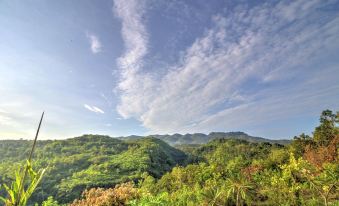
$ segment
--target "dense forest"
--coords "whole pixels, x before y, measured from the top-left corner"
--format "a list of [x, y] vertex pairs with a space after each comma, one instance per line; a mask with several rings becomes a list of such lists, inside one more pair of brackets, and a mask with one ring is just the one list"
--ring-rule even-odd
[[[33, 158], [33, 169], [46, 168], [45, 174], [29, 201], [28, 205], [56, 206], [61, 205], [81, 206], [138, 205], [280, 205], [339, 205], [339, 176], [338, 148], [339, 142], [339, 113], [334, 114], [331, 110], [324, 110], [320, 117], [320, 122], [311, 136], [303, 134], [295, 137], [290, 141], [273, 141], [260, 138], [252, 138], [244, 133], [220, 133], [184, 135], [163, 136], [152, 136], [146, 137], [132, 136], [128, 138], [112, 138], [108, 136], [89, 135], [63, 140], [54, 140], [38, 141]], [[2, 140], [0, 144], [0, 183], [9, 185], [14, 179], [14, 173], [25, 161], [33, 141], [25, 140]], [[0, 196], [6, 197], [5, 189], [0, 187]], [[197, 136], [201, 136], [199, 141], [193, 139]]]

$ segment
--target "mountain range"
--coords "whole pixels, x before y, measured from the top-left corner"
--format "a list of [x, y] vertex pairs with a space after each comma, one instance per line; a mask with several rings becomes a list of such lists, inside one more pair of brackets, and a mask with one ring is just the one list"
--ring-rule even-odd
[[[246, 140], [246, 141], [255, 143], [268, 142], [274, 144], [274, 143], [286, 145], [286, 144], [290, 143], [290, 140], [284, 139], [275, 140], [258, 137], [249, 135], [243, 132], [212, 132], [208, 134], [199, 133], [187, 134], [178, 134], [178, 133], [171, 135], [165, 134], [167, 135], [150, 135], [147, 137], [151, 137], [159, 139], [164, 141], [169, 144], [173, 146], [177, 145], [196, 144], [204, 144], [212, 140], [217, 139], [233, 139]], [[129, 140], [131, 140], [140, 139], [146, 136], [143, 136], [132, 135], [130, 136], [118, 137], [118, 139]]]

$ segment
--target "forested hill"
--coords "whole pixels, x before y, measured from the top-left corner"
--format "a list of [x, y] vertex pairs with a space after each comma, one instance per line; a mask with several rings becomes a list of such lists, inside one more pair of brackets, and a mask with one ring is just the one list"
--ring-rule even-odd
[[[244, 133], [238, 132], [232, 133], [211, 133], [208, 135], [201, 134], [171, 135], [156, 135], [145, 137], [136, 136], [123, 138], [116, 138], [100, 135], [85, 135], [64, 140], [42, 140], [38, 141], [34, 157], [36, 168], [48, 168], [42, 184], [38, 187], [31, 200], [33, 202], [41, 202], [51, 196], [63, 203], [68, 203], [79, 197], [82, 192], [87, 188], [98, 187], [112, 187], [117, 184], [128, 181], [138, 182], [145, 174], [150, 175], [155, 178], [159, 178], [174, 167], [178, 165], [186, 165], [190, 163], [202, 160], [200, 154], [199, 145], [193, 146], [193, 144], [206, 142], [210, 140], [222, 138], [229, 139], [238, 139], [237, 141], [259, 142], [270, 141], [262, 138], [251, 137]], [[13, 177], [13, 173], [28, 156], [32, 144], [32, 140], [0, 140], [0, 181], [9, 183]], [[187, 146], [179, 146], [180, 143], [185, 144], [191, 144], [192, 154]], [[173, 147], [166, 143], [167, 141], [181, 149], [180, 150]], [[0, 196], [3, 191], [0, 190]]]
[[[41, 185], [34, 194], [31, 200], [33, 202], [40, 202], [50, 196], [52, 196], [62, 202], [70, 202], [76, 198], [79, 198], [81, 193], [85, 188], [94, 187], [111, 187], [118, 183], [129, 181], [135, 181], [141, 178], [144, 172], [158, 178], [175, 166], [185, 162], [187, 156], [183, 152], [170, 146], [161, 140], [149, 137], [137, 140], [121, 140], [107, 136], [93, 135], [84, 135], [84, 136], [63, 140], [52, 140], [38, 141], [34, 158], [36, 168], [49, 167]], [[13, 178], [14, 172], [18, 167], [27, 157], [33, 141], [23, 140], [2, 140], [0, 143], [0, 181], [8, 182]]]
[[[72, 206], [159, 205], [169, 206], [176, 205], [307, 205], [318, 205], [333, 206], [339, 204], [339, 164], [338, 156], [339, 134], [339, 111], [335, 114], [329, 110], [324, 110], [321, 115], [319, 125], [314, 129], [313, 136], [302, 134], [296, 137], [287, 145], [265, 142], [263, 138], [243, 140], [249, 135], [242, 133], [212, 133], [206, 136], [214, 136], [212, 140], [205, 144], [176, 145], [176, 149], [160, 139], [152, 137], [121, 139], [98, 135], [89, 135], [63, 140], [54, 140], [38, 141], [33, 160], [33, 169], [48, 168], [40, 184], [30, 199], [28, 206], [48, 201], [41, 206], [60, 206], [68, 205]], [[32, 141], [22, 140], [2, 140], [0, 144], [0, 185], [15, 183], [14, 174], [24, 162], [27, 157]], [[6, 187], [1, 186], [0, 191], [0, 197], [11, 198], [5, 193]], [[225, 134], [229, 134], [229, 138], [222, 138]]]
[[[208, 134], [199, 133], [189, 134], [181, 135], [183, 134], [163, 135], [151, 135], [148, 137], [153, 137], [164, 141], [171, 145], [194, 144], [204, 144], [212, 140], [217, 139], [234, 139], [245, 140], [249, 142], [257, 143], [264, 142], [268, 142], [274, 144], [274, 143], [286, 145], [286, 144], [290, 143], [290, 140], [275, 140], [267, 139], [260, 137], [251, 136], [243, 132], [212, 132]], [[144, 137], [145, 136], [141, 136], [131, 135], [132, 136], [119, 137], [119, 139], [139, 139]]]
[[[137, 182], [149, 176], [157, 179], [161, 178], [165, 173], [169, 172], [176, 166], [185, 166], [190, 163], [205, 162], [215, 150], [222, 149], [221, 153], [230, 153], [231, 156], [243, 151], [231, 149], [237, 145], [249, 145], [249, 148], [255, 148], [259, 145], [268, 150], [263, 155], [273, 147], [283, 147], [283, 145], [266, 143], [252, 143], [244, 140], [247, 136], [243, 133], [227, 133], [229, 138], [221, 139], [216, 138], [224, 137], [223, 133], [211, 133], [208, 138], [213, 139], [209, 143], [201, 145], [176, 145], [180, 150], [169, 145], [165, 142], [154, 137], [167, 137], [165, 136], [156, 136], [140, 137], [133, 139], [124, 138], [120, 139], [107, 136], [97, 135], [85, 135], [78, 137], [62, 140], [38, 140], [34, 158], [34, 168], [48, 168], [42, 182], [31, 199], [31, 205], [37, 202], [41, 202], [51, 196], [59, 201], [59, 203], [69, 203], [80, 197], [82, 192], [88, 188], [102, 187], [106, 188], [113, 187], [117, 184], [130, 181]], [[13, 171], [17, 170], [20, 164], [24, 162], [28, 155], [32, 144], [32, 140], [0, 140], [0, 183], [9, 183], [13, 177]], [[193, 140], [188, 142], [188, 135], [181, 135], [183, 143], [197, 143]], [[231, 143], [231, 147], [220, 147], [225, 141]], [[261, 138], [256, 139], [254, 138], [250, 140], [263, 141], [266, 140]], [[0, 189], [0, 196], [4, 195], [4, 191]], [[197, 137], [198, 134], [193, 134], [191, 138]], [[206, 141], [207, 137], [202, 140]]]

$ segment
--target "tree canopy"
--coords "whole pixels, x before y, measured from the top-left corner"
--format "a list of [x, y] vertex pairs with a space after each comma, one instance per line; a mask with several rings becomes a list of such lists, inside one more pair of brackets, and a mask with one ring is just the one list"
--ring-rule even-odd
[[[339, 114], [326, 109], [320, 116], [320, 124], [315, 129], [312, 135], [301, 134], [295, 137], [290, 144], [281, 144], [274, 142], [250, 142], [242, 139], [226, 138], [216, 138], [205, 144], [178, 145], [174, 148], [163, 141], [153, 137], [140, 138], [125, 140], [97, 135], [87, 135], [65, 140], [56, 140], [38, 141], [35, 156], [34, 168], [48, 168], [41, 184], [33, 195], [29, 205], [40, 204], [44, 206], [53, 206], [67, 204], [74, 206], [84, 205], [205, 205], [339, 205], [339, 194], [338, 190], [339, 174], [338, 150], [339, 140]], [[13, 178], [13, 171], [22, 162], [29, 149], [30, 141], [22, 140], [0, 141], [0, 179], [2, 183], [9, 183]]]

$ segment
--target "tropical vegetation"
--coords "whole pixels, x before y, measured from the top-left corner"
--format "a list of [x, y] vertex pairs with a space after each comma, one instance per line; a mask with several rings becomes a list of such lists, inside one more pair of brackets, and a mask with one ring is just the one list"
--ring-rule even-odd
[[[87, 135], [65, 140], [54, 140], [38, 141], [33, 164], [35, 168], [47, 168], [44, 176], [27, 204], [32, 205], [36, 204], [46, 206], [69, 205], [73, 206], [88, 205], [108, 206], [116, 205], [230, 205], [339, 205], [339, 194], [338, 190], [339, 174], [338, 150], [339, 142], [339, 113], [334, 113], [329, 110], [324, 110], [320, 117], [320, 124], [315, 129], [312, 135], [301, 134], [288, 143], [281, 143], [269, 141], [250, 141], [240, 138], [215, 138], [204, 144], [184, 144], [173, 147], [161, 140], [154, 137], [134, 138], [127, 139], [96, 135]], [[8, 184], [16, 180], [13, 172], [19, 165], [24, 163], [32, 141], [22, 140], [0, 141], [0, 180], [2, 184]], [[5, 189], [2, 188], [0, 196], [6, 197]]]

